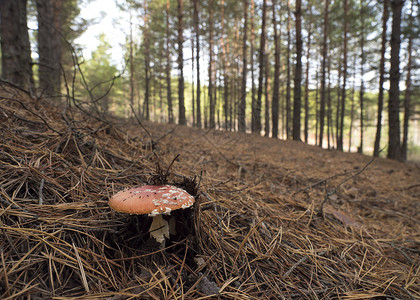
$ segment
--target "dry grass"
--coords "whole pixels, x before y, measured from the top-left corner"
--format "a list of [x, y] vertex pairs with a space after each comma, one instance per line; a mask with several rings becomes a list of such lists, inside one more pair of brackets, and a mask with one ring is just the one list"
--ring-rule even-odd
[[[289, 298], [328, 299], [368, 299], [383, 296], [393, 299], [420, 299], [420, 170], [418, 166], [381, 159], [373, 161], [369, 157], [323, 150], [296, 142], [273, 140], [256, 136], [146, 123], [150, 136], [136, 123], [101, 122], [77, 111], [54, 106], [43, 100], [34, 100], [23, 92], [3, 84], [0, 88], [0, 265], [0, 299], [17, 299], [29, 296], [33, 299], [132, 299], [244, 299]], [[143, 184], [154, 178], [158, 164], [164, 171], [179, 153], [178, 158], [170, 169], [169, 182], [185, 186], [185, 179], [202, 174], [194, 211], [178, 212], [177, 234], [162, 251], [148, 239], [148, 218], [143, 216], [129, 216], [111, 211], [107, 204], [108, 197], [122, 188]]]

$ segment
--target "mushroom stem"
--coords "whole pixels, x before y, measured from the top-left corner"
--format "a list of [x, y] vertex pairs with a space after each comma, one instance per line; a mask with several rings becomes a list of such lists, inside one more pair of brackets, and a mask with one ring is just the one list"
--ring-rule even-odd
[[149, 228], [150, 236], [153, 237], [158, 243], [162, 244], [165, 240], [165, 238], [169, 238], [169, 226], [168, 221], [164, 220], [161, 214], [158, 215], [154, 216], [152, 222], [150, 229]]

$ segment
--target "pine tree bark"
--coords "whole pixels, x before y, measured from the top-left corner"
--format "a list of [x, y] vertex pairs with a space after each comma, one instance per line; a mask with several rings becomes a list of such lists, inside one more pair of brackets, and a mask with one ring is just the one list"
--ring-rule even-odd
[[144, 61], [145, 81], [144, 102], [144, 106], [143, 115], [146, 120], [150, 120], [149, 102], [150, 104], [150, 46], [149, 23], [149, 15], [147, 5], [147, 0], [144, 0], [144, 27], [143, 32], [144, 54]]
[[183, 0], [177, 0], [178, 18], [178, 63], [179, 76], [178, 87], [178, 101], [179, 119], [178, 121], [179, 125], [187, 125], [185, 112], [184, 95], [184, 76], [183, 65], [184, 67], [183, 60], [183, 39], [184, 41], [183, 32]]
[[30, 44], [27, 23], [26, 0], [0, 0], [0, 16], [1, 20], [0, 25], [2, 70], [2, 78], [23, 88], [31, 90], [34, 86]]
[[197, 127], [201, 128], [202, 124], [201, 117], [201, 93], [200, 70], [200, 39], [199, 16], [199, 5], [198, 0], [194, 0], [193, 6], [194, 8], [193, 15], [194, 25], [194, 29], [196, 37], [195, 39], [196, 45], [196, 74], [197, 80], [196, 101], [196, 123]]
[[296, 23], [296, 62], [294, 84], [294, 97], [293, 120], [293, 130], [292, 134], [293, 136], [293, 140], [301, 140], [300, 136], [301, 122], [301, 92], [302, 70], [302, 45], [301, 18], [301, 0], [296, 0], [296, 9], [295, 13]]
[[291, 130], [290, 126], [291, 120], [291, 68], [290, 64], [291, 38], [291, 19], [290, 4], [290, 0], [288, 0], [287, 3], [287, 42], [286, 61], [287, 67], [286, 65], [287, 70], [286, 87], [286, 125], [286, 137], [288, 140], [291, 136]]
[[171, 38], [170, 33], [169, 14], [170, 16], [170, 0], [167, 0], [166, 5], [166, 42], [166, 50], [165, 48], [166, 56], [166, 86], [167, 94], [168, 116], [168, 120], [169, 124], [173, 124], [174, 122], [173, 109], [172, 97], [171, 76], [171, 63], [170, 42]]
[[358, 149], [357, 147], [358, 153], [363, 153], [364, 121], [364, 75], [365, 53], [365, 46], [364, 48], [365, 40], [365, 28], [364, 19], [365, 21], [364, 12], [364, 1], [362, 0], [360, 2], [360, 20], [361, 24], [360, 43], [360, 54], [361, 64], [360, 68], [361, 82], [359, 98], [360, 104], [360, 143]]
[[134, 53], [133, 31], [132, 15], [132, 11], [131, 2], [129, 8], [129, 24], [130, 28], [129, 39], [129, 74], [130, 96], [130, 105], [131, 109], [129, 115], [131, 117], [133, 116], [134, 106], [134, 91], [135, 89], [134, 84], [135, 80], [134, 76], [135, 72]]
[[328, 49], [328, 32], [329, 4], [330, 0], [326, 0], [324, 5], [324, 18], [323, 39], [322, 56], [321, 75], [321, 79], [320, 112], [319, 121], [320, 125], [319, 130], [319, 140], [318, 144], [322, 149], [323, 145], [323, 138], [325, 115], [326, 93], [326, 69]]
[[252, 117], [253, 123], [252, 132], [260, 134], [262, 127], [261, 119], [262, 97], [264, 89], [264, 82], [266, 62], [266, 52], [265, 54], [266, 48], [266, 20], [267, 2], [268, 1], [264, 0], [262, 10], [262, 20], [260, 41], [259, 56], [259, 71], [258, 86], [257, 97], [255, 107], [252, 107]]
[[214, 130], [215, 126], [215, 106], [216, 108], [214, 93], [215, 70], [214, 69], [214, 54], [213, 45], [214, 43], [213, 38], [214, 34], [213, 29], [214, 22], [213, 17], [214, 12], [213, 9], [213, 0], [210, 0], [209, 5], [210, 6], [209, 13], [209, 68], [208, 73], [209, 71], [208, 79], [209, 77], [209, 87], [208, 91], [209, 105], [209, 127]]
[[269, 65], [269, 60], [268, 51], [266, 48], [265, 63], [265, 73], [264, 94], [265, 98], [264, 119], [264, 135], [265, 137], [269, 137], [270, 131], [270, 123], [269, 110], [270, 106], [269, 93], [270, 86]]
[[331, 86], [331, 60], [329, 57], [328, 62], [328, 67], [327, 71], [328, 77], [327, 98], [327, 146], [329, 151], [334, 143], [334, 138], [332, 122], [332, 107]]
[[277, 27], [276, 12], [276, 0], [273, 0], [272, 11], [273, 15], [272, 16], [273, 20], [275, 52], [274, 53], [274, 74], [273, 85], [272, 108], [272, 138], [278, 138], [279, 116], [279, 102], [280, 68], [280, 53], [279, 36]]
[[222, 56], [223, 78], [223, 85], [224, 83], [223, 92], [224, 96], [223, 97], [224, 123], [224, 127], [226, 131], [228, 130], [229, 126], [229, 94], [230, 96], [229, 89], [229, 75], [228, 71], [227, 52], [224, 36], [224, 27], [225, 29], [224, 20], [224, 0], [221, 0], [221, 38], [220, 40], [222, 52]]
[[390, 83], [388, 107], [389, 130], [388, 135], [388, 150], [387, 157], [393, 159], [402, 160], [400, 136], [399, 101], [399, 96], [400, 92], [399, 88], [400, 76], [400, 60], [401, 30], [401, 20], [402, 8], [404, 4], [404, 0], [391, 0], [392, 16], [391, 50], [390, 67]]
[[347, 57], [348, 35], [348, 0], [344, 0], [344, 24], [343, 33], [344, 37], [343, 46], [343, 75], [342, 73], [343, 79], [343, 84], [341, 92], [342, 93], [341, 97], [341, 101], [340, 110], [341, 108], [340, 119], [339, 134], [337, 142], [337, 149], [343, 152], [343, 142], [344, 120], [345, 110], [346, 94], [347, 72]]
[[336, 93], [336, 106], [335, 121], [335, 125], [336, 145], [336, 149], [338, 149], [339, 134], [340, 132], [339, 128], [340, 128], [339, 124], [340, 124], [340, 109], [341, 99], [340, 100], [341, 93], [340, 95], [341, 88], [340, 90], [341, 85], [342, 69], [342, 61], [340, 56], [338, 70], [338, 75]]
[[36, 0], [38, 25], [38, 36], [39, 72], [39, 87], [46, 95], [51, 96], [56, 95], [60, 93], [61, 79], [61, 69], [60, 65], [61, 61], [61, 38], [62, 16], [62, 0]]
[[[408, 144], [408, 136], [409, 122], [411, 114], [411, 96], [412, 90], [411, 73], [413, 66], [412, 58], [413, 46], [413, 32], [409, 32], [408, 40], [407, 53], [408, 56], [406, 70], [407, 74], [405, 83], [406, 87], [404, 98], [404, 108], [403, 131], [403, 135], [401, 153], [402, 151], [402, 160], [407, 160]], [[409, 26], [410, 30], [414, 30], [413, 27], [413, 13], [414, 1], [412, 0], [411, 3], [411, 8], [409, 18]]]
[[304, 139], [305, 143], [308, 143], [309, 121], [309, 80], [310, 58], [311, 43], [312, 33], [312, 16], [313, 18], [311, 1], [310, 0], [308, 4], [309, 6], [308, 10], [310, 11], [309, 22], [307, 46], [307, 52], [306, 56], [307, 62], [306, 61], [305, 80], [305, 86], [304, 107], [305, 112], [304, 123]]
[[248, 21], [248, 0], [244, 0], [244, 18], [243, 41], [243, 46], [242, 51], [243, 51], [242, 74], [242, 81], [241, 88], [240, 99], [238, 107], [238, 132], [245, 132], [246, 130], [245, 116], [246, 112], [246, 95], [247, 73], [247, 43]]
[[191, 35], [191, 69], [192, 79], [191, 86], [192, 84], [191, 92], [192, 102], [191, 100], [192, 110], [192, 115], [193, 121], [192, 126], [195, 127], [196, 127], [196, 122], [195, 103], [195, 84], [194, 86], [195, 80], [194, 76], [195, 70], [195, 66], [194, 68], [195, 62], [194, 63], [195, 48], [194, 35]]
[[251, 83], [251, 129], [256, 127], [255, 126], [255, 121], [254, 114], [253, 116], [256, 106], [257, 100], [256, 96], [255, 75], [254, 51], [255, 47], [255, 1], [251, 0], [251, 12], [250, 21], [251, 25], [250, 50], [250, 61]]
[[380, 74], [379, 75], [379, 84], [377, 120], [376, 131], [373, 156], [378, 158], [380, 149], [380, 143], [382, 123], [382, 119], [383, 103], [384, 93], [385, 71], [385, 57], [387, 38], [387, 24], [389, 16], [388, 0], [383, 0], [383, 7], [382, 26], [381, 49], [381, 55], [379, 67]]

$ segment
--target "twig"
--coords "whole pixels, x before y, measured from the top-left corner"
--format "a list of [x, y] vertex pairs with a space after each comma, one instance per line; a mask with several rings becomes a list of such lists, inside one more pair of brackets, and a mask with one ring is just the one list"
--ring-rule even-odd
[[43, 205], [43, 191], [44, 183], [45, 181], [43, 177], [41, 180], [41, 181], [39, 189], [39, 205]]
[[[284, 275], [284, 277], [286, 277], [290, 275], [294, 270], [297, 267], [307, 261], [310, 257], [307, 255], [298, 260]], [[321, 252], [320, 252], [316, 255], [323, 255], [327, 252], [323, 251]]]
[[153, 142], [153, 141], [152, 137], [150, 133], [142, 123], [135, 112], [133, 107], [130, 103], [130, 107], [136, 119], [139, 124], [145, 131], [151, 140], [152, 144]]
[[376, 159], [376, 157], [373, 157], [364, 167], [351, 176], [346, 178], [337, 185], [334, 189], [329, 192], [327, 191], [324, 198], [323, 202], [321, 204], [321, 212], [323, 215], [323, 209], [325, 204], [329, 199], [330, 196], [337, 193], [338, 190], [343, 184], [359, 175], [367, 169]]

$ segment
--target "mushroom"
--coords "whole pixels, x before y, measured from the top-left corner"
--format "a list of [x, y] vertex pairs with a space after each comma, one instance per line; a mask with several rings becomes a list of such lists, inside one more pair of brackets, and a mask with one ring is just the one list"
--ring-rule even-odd
[[117, 193], [110, 198], [109, 203], [110, 207], [119, 212], [134, 214], [147, 214], [153, 218], [151, 226], [149, 230], [151, 236], [164, 247], [165, 238], [169, 238], [170, 234], [176, 233], [174, 220], [172, 218], [169, 222], [162, 217], [163, 214], [170, 215], [172, 210], [183, 209], [191, 207], [195, 201], [194, 197], [181, 188], [169, 185], [147, 185], [139, 187], [124, 190]]

